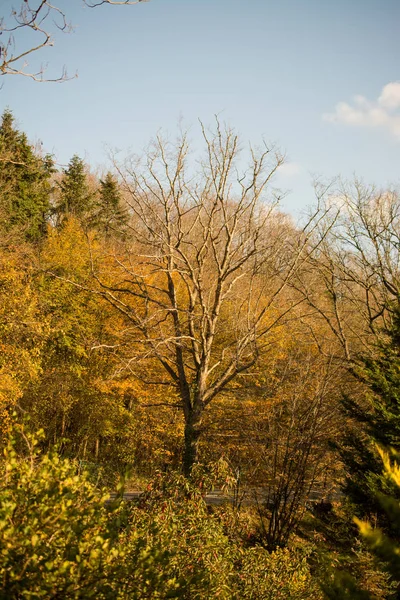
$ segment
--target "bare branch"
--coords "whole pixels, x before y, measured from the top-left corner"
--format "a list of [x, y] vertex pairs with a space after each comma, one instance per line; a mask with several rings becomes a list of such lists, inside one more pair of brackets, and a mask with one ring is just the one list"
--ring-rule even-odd
[[[41, 66], [39, 70], [35, 71], [29, 70], [27, 59], [45, 48], [54, 46], [53, 30], [69, 34], [73, 28], [66, 15], [59, 7], [48, 0], [22, 0], [19, 9], [12, 9], [7, 19], [4, 15], [0, 17], [0, 33], [6, 40], [0, 44], [0, 75], [18, 75], [26, 77], [38, 82], [63, 82], [75, 77], [69, 77], [64, 66], [60, 75], [54, 78], [45, 77], [45, 66]], [[84, 0], [85, 5], [92, 9], [104, 4], [113, 5], [132, 5], [145, 2], [148, 0], [124, 1], [102, 0], [96, 3]], [[37, 41], [21, 42], [19, 36], [21, 30], [28, 31], [33, 35], [27, 39]]]
[[204, 410], [229, 383], [256, 364], [260, 356], [273, 342], [272, 334], [295, 314], [299, 318], [305, 298], [300, 294], [294, 295], [290, 284], [322, 242], [314, 236], [325, 212], [320, 207], [301, 230], [296, 229], [279, 211], [269, 187], [271, 180], [284, 159], [280, 153], [264, 144], [260, 152], [250, 148], [248, 168], [241, 172], [238, 167], [240, 154], [239, 138], [231, 128], [222, 126], [217, 118], [214, 130], [208, 130], [201, 124], [205, 149], [200, 171], [196, 173], [188, 161], [188, 145], [185, 133], [174, 145], [158, 135], [144, 159], [116, 165], [132, 215], [129, 243], [106, 261], [112, 264], [113, 276], [105, 278], [93, 264], [93, 274], [103, 297], [129, 320], [146, 350], [135, 355], [133, 347], [129, 367], [155, 357], [163, 367], [179, 394], [187, 428], [187, 462], [191, 451], [195, 453]]
[[313, 243], [318, 242], [318, 252], [314, 253], [301, 275], [292, 280], [292, 284], [327, 325], [341, 346], [344, 358], [350, 365], [359, 350], [371, 351], [371, 336], [381, 335], [382, 327], [390, 314], [393, 301], [400, 293], [400, 200], [397, 190], [381, 191], [355, 180], [352, 185], [340, 183], [338, 190], [322, 189], [319, 199], [324, 209], [323, 216], [313, 234]]

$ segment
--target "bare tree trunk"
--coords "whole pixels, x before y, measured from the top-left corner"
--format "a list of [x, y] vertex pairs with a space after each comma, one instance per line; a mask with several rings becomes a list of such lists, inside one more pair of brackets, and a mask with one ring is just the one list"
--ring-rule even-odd
[[86, 455], [87, 449], [88, 439], [86, 438], [84, 442], [82, 456], [83, 459], [86, 459]]
[[202, 417], [203, 411], [202, 409], [191, 409], [186, 420], [184, 432], [184, 442], [183, 465], [183, 471], [185, 476], [190, 477], [193, 467], [198, 461], [198, 451], [199, 441], [201, 434]]

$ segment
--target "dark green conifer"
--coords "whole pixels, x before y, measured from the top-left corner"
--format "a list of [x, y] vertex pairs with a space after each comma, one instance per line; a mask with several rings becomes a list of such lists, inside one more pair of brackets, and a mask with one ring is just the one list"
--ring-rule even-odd
[[121, 192], [117, 180], [109, 171], [104, 179], [100, 180], [99, 199], [94, 221], [97, 228], [104, 233], [106, 237], [110, 237], [112, 234], [121, 236], [125, 232], [128, 221], [128, 213], [127, 209], [123, 207], [122, 203]]
[[349, 397], [345, 397], [343, 402], [345, 413], [355, 425], [347, 433], [344, 441], [339, 450], [346, 469], [346, 479], [343, 491], [354, 507], [355, 515], [361, 518], [373, 519], [379, 526], [390, 528], [385, 512], [377, 499], [381, 493], [392, 495], [400, 498], [399, 492], [387, 477], [382, 476], [382, 463], [376, 447], [392, 448], [400, 452], [400, 303], [397, 303], [393, 310], [391, 325], [385, 332], [385, 339], [379, 343], [375, 358], [367, 357], [361, 358], [355, 370], [356, 376], [367, 386], [368, 392], [363, 406]]
[[326, 600], [374, 600], [373, 596], [368, 592], [359, 588], [355, 580], [347, 573], [343, 572], [340, 572], [335, 575], [334, 581], [329, 584], [323, 584], [322, 588], [325, 594]]
[[16, 230], [30, 241], [37, 241], [45, 234], [47, 219], [50, 211], [51, 175], [54, 170], [52, 158], [48, 155], [42, 157], [37, 154], [27, 140], [25, 133], [21, 132], [15, 127], [14, 118], [10, 110], [3, 112], [0, 131], [0, 226], [3, 233]]
[[63, 170], [62, 180], [59, 184], [60, 193], [58, 202], [55, 209], [58, 224], [62, 224], [63, 220], [67, 217], [72, 216], [84, 221], [90, 217], [93, 207], [94, 196], [89, 187], [85, 165], [82, 159], [75, 154], [70, 161], [67, 168]]
[[[400, 493], [400, 455], [396, 452], [385, 453], [382, 449], [376, 447], [385, 467], [380, 474], [381, 481], [389, 482], [393, 491], [391, 495], [387, 495], [380, 492], [376, 493], [376, 500], [380, 505], [381, 509], [386, 515], [386, 524], [390, 522], [391, 535], [385, 534], [379, 527], [373, 526], [369, 521], [355, 520], [362, 538], [380, 566], [381, 571], [387, 574], [387, 586], [385, 598], [393, 600], [400, 600], [400, 504], [399, 499]], [[348, 572], [336, 571], [330, 584], [322, 583], [326, 598], [333, 600], [374, 600], [377, 596], [360, 588], [359, 584]]]
[[[399, 462], [400, 440], [400, 298], [393, 307], [390, 326], [383, 332], [384, 338], [376, 347], [375, 356], [361, 357], [353, 371], [357, 378], [366, 385], [367, 393], [363, 403], [345, 396], [343, 403], [345, 416], [349, 418], [351, 424], [338, 448], [346, 471], [346, 477], [343, 491], [350, 504], [350, 510], [356, 518], [371, 523], [375, 529], [366, 533], [361, 529], [362, 536], [377, 560], [377, 568], [383, 572], [389, 572], [392, 577], [391, 582], [399, 581], [400, 577], [396, 578], [390, 568], [390, 552], [386, 549], [399, 546], [400, 536], [400, 485], [382, 469], [381, 449], [395, 452], [393, 460], [394, 465]], [[358, 599], [373, 600], [374, 596], [361, 588], [358, 581], [346, 572], [337, 572], [333, 584], [324, 586], [326, 597], [333, 600]], [[388, 597], [400, 599], [400, 586]]]

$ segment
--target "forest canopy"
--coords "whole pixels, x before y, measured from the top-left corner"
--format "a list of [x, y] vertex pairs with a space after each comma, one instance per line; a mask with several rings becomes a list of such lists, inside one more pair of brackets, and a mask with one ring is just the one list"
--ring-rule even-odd
[[[317, 186], [314, 206], [300, 223], [283, 211], [274, 178], [285, 159], [272, 145], [246, 151], [237, 132], [216, 119], [210, 128], [200, 124], [202, 147], [194, 157], [185, 131], [173, 141], [159, 134], [141, 156], [116, 162], [101, 174], [77, 154], [61, 169], [19, 129], [11, 110], [4, 111], [0, 127], [0, 398], [2, 459], [0, 485], [0, 567], [3, 597], [128, 598], [399, 598], [397, 563], [399, 499], [399, 285], [400, 197], [397, 188], [381, 190], [357, 180], [332, 186]], [[123, 502], [123, 490], [143, 492], [136, 503]], [[206, 506], [216, 488], [223, 506]]]

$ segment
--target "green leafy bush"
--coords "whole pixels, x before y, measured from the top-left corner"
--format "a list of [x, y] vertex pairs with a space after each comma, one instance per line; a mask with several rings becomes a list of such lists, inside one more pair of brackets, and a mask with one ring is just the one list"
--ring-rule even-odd
[[[6, 600], [17, 598], [109, 599], [120, 598], [164, 598], [168, 592], [179, 598], [179, 585], [172, 581], [166, 582], [162, 566], [168, 559], [168, 552], [160, 547], [154, 528], [148, 532], [124, 530], [124, 514], [120, 507], [110, 511], [105, 504], [107, 496], [90, 482], [87, 473], [78, 474], [75, 463], [53, 454], [41, 454], [38, 448], [38, 438], [20, 431], [28, 451], [23, 457], [16, 450], [16, 438], [12, 439], [5, 448], [0, 481], [0, 598]], [[152, 530], [152, 545], [147, 541]]]
[[128, 600], [180, 598], [190, 600], [213, 599], [255, 599], [266, 600], [270, 598], [316, 599], [306, 554], [298, 551], [280, 550], [270, 555], [263, 547], [248, 547], [240, 535], [232, 536], [226, 525], [226, 511], [209, 513], [203, 499], [205, 479], [199, 477], [195, 484], [180, 476], [159, 476], [137, 505], [120, 502], [106, 503], [107, 495], [90, 481], [88, 473], [78, 473], [77, 465], [53, 453], [41, 454], [37, 436], [31, 436], [21, 428], [5, 448], [0, 477], [0, 599], [69, 599]]
[[307, 560], [309, 552], [300, 550], [278, 549], [271, 554], [261, 547], [248, 548], [243, 552], [238, 579], [239, 583], [236, 597], [251, 600], [273, 600], [278, 599], [305, 600], [316, 600], [321, 599], [322, 595], [316, 583], [312, 578]]
[[38, 439], [22, 432], [28, 451], [26, 456], [20, 457], [15, 450], [15, 440], [11, 440], [5, 449], [0, 492], [0, 570], [2, 585], [2, 598], [96, 597], [93, 583], [103, 597], [112, 597], [109, 580], [109, 576], [119, 556], [119, 550], [113, 539], [104, 507], [104, 497], [96, 491], [85, 475], [78, 476], [74, 465], [69, 461], [60, 459], [56, 454], [39, 455]]
[[[308, 564], [309, 550], [298, 550], [280, 549], [270, 554], [263, 546], [249, 546], [240, 535], [232, 535], [232, 521], [229, 517], [229, 511], [226, 507], [209, 513], [202, 497], [202, 492], [207, 486], [202, 485], [202, 478], [196, 473], [197, 486], [190, 483], [187, 479], [177, 476], [159, 478], [145, 496], [141, 504], [133, 510], [131, 517], [136, 526], [144, 531], [154, 529], [161, 538], [163, 547], [174, 549], [166, 567], [170, 578], [179, 582], [183, 580], [189, 583], [182, 597], [192, 600], [217, 598], [263, 600], [273, 599], [316, 600], [321, 599], [322, 595], [317, 582], [313, 580]], [[238, 530], [242, 532], [248, 528], [241, 528], [240, 517], [236, 516]]]

